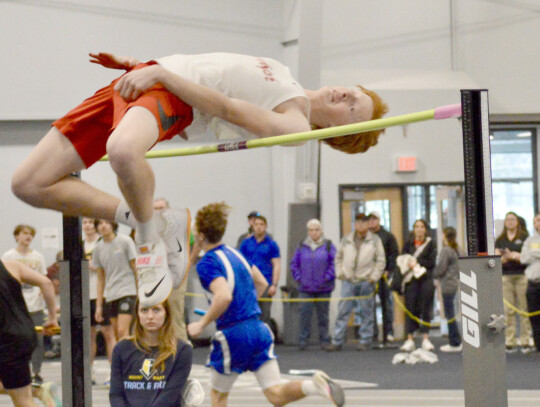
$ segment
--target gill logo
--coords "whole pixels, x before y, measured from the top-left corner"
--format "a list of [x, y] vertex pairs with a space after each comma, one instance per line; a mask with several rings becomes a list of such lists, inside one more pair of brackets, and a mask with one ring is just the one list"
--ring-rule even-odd
[[476, 273], [471, 270], [470, 276], [460, 271], [460, 280], [461, 284], [469, 287], [471, 292], [470, 295], [463, 290], [461, 290], [461, 304], [462, 322], [463, 338], [467, 343], [476, 348], [480, 348], [480, 330], [478, 312], [478, 307], [477, 284]]
[[146, 380], [150, 380], [154, 375], [157, 371], [153, 369], [155, 361], [154, 359], [145, 359], [143, 362], [142, 369], [141, 367], [140, 371], [146, 379]]

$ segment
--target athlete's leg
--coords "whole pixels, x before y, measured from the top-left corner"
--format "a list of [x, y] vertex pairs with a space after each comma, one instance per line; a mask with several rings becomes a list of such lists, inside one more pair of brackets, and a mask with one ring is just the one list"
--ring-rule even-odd
[[114, 331], [111, 325], [106, 325], [108, 326], [101, 326], [101, 328], [100, 329], [104, 337], [106, 347], [107, 355], [109, 363], [112, 363], [112, 353], [114, 348], [116, 344], [116, 339]]
[[282, 406], [310, 395], [319, 395], [327, 398], [332, 401], [334, 405], [341, 407], [345, 403], [343, 389], [323, 372], [318, 370], [311, 379], [299, 381], [282, 382], [277, 360], [273, 359], [265, 363], [258, 369], [254, 373], [267, 399], [275, 406]]
[[282, 406], [294, 401], [298, 400], [306, 396], [302, 389], [302, 382], [298, 381], [284, 382], [281, 378], [281, 376], [278, 363], [276, 359], [271, 359], [266, 362], [255, 371], [254, 373], [266, 397], [271, 404], [275, 406]]
[[118, 327], [117, 318], [116, 316], [110, 318], [111, 326], [115, 335], [116, 340], [118, 341], [120, 338], [118, 335]]
[[294, 401], [307, 397], [302, 390], [302, 381], [292, 381], [287, 383], [276, 385], [263, 390], [264, 394], [270, 403], [275, 406], [283, 406]]
[[90, 346], [91, 344], [91, 355], [90, 353], [91, 366], [93, 366], [93, 365], [97, 350], [97, 342], [96, 338], [97, 334], [97, 326], [91, 326], [90, 337], [91, 341]]
[[132, 318], [131, 314], [124, 314], [120, 313], [118, 316], [117, 321], [117, 335], [118, 339], [120, 339], [124, 337], [129, 335], [129, 330]]
[[226, 407], [229, 393], [222, 393], [214, 389], [211, 389], [210, 395], [212, 407]]
[[144, 108], [137, 106], [130, 108], [109, 138], [107, 144], [107, 151], [111, 165], [117, 176], [118, 184], [125, 199], [137, 220], [142, 223], [150, 221], [153, 215], [153, 199], [155, 184], [154, 174], [151, 167], [145, 158], [145, 154], [157, 141], [159, 134], [158, 126], [155, 118], [151, 112]]
[[33, 400], [32, 387], [28, 385], [21, 388], [7, 390], [1, 389], [0, 393], [6, 392], [11, 398], [15, 407], [37, 407], [37, 404]]
[[67, 215], [76, 216], [86, 216], [113, 221], [120, 200], [70, 175], [85, 168], [84, 164], [71, 142], [53, 126], [51, 129], [16, 170], [12, 179], [12, 189], [15, 195], [32, 206], [60, 211]]
[[230, 374], [221, 374], [211, 367], [210, 372], [210, 383], [211, 389], [210, 393], [211, 403], [212, 407], [226, 407], [229, 393], [231, 389], [239, 375], [237, 372], [233, 372]]

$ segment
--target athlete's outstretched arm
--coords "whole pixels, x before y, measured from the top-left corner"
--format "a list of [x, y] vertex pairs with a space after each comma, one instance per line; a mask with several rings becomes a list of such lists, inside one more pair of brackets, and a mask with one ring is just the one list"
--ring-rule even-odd
[[209, 115], [220, 118], [231, 123], [239, 126], [260, 137], [267, 137], [304, 131], [310, 131], [311, 127], [307, 118], [303, 112], [303, 108], [298, 100], [292, 99], [281, 104], [279, 112], [261, 108], [243, 100], [231, 98], [205, 86], [194, 83], [169, 71], [158, 65], [153, 65], [148, 67], [130, 72], [122, 77], [115, 86], [115, 90], [125, 99], [129, 101], [134, 100], [142, 93], [159, 82], [175, 95], [191, 106]]
[[89, 53], [90, 58], [90, 62], [101, 65], [107, 68], [114, 69], [122, 69], [128, 71], [132, 69], [135, 66], [141, 62], [135, 58], [127, 56], [117, 56], [113, 54], [109, 53], [100, 52], [96, 54], [94, 53]]
[[233, 298], [226, 279], [223, 277], [217, 277], [211, 282], [209, 287], [211, 292], [214, 294], [210, 307], [206, 313], [201, 319], [188, 325], [187, 329], [190, 336], [194, 338], [198, 337], [203, 331], [205, 327], [218, 318], [226, 311], [232, 301]]
[[2, 261], [7, 269], [16, 279], [22, 283], [39, 287], [41, 289], [48, 311], [48, 321], [43, 325], [45, 328], [58, 327], [54, 286], [51, 280], [46, 276], [17, 261], [12, 261], [4, 260]]

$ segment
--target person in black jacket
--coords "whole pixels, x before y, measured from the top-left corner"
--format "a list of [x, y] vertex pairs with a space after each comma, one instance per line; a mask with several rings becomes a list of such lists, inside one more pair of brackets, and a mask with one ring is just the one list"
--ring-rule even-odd
[[59, 328], [57, 320], [54, 287], [52, 282], [47, 277], [23, 264], [16, 261], [6, 260], [0, 262], [0, 393], [7, 393], [11, 398], [15, 406], [38, 406], [33, 402], [33, 397], [38, 397], [46, 407], [61, 407], [61, 401], [57, 394], [57, 386], [52, 382], [46, 382], [37, 386], [31, 386], [30, 361], [32, 353], [37, 345], [37, 339], [33, 321], [30, 315], [22, 294], [22, 285], [26, 284], [39, 287], [45, 300], [48, 311], [48, 321], [43, 324], [44, 334], [52, 334], [55, 328]]
[[[419, 219], [414, 222], [413, 231], [404, 245], [402, 252], [404, 254], [408, 254], [412, 256], [408, 263], [408, 267], [415, 270], [410, 280], [404, 284], [405, 307], [415, 316], [423, 322], [429, 323], [431, 321], [435, 286], [434, 288], [433, 271], [436, 265], [437, 250], [435, 242], [430, 238], [430, 229], [426, 221], [422, 219]], [[422, 334], [422, 349], [430, 351], [434, 350], [434, 346], [429, 339], [429, 327], [419, 323], [407, 315], [406, 322], [406, 330], [408, 338], [400, 349], [409, 352], [415, 349], [414, 336], [414, 332], [419, 329]]]
[[[388, 340], [393, 340], [394, 331], [393, 330], [393, 304], [391, 292], [387, 281], [392, 279], [394, 273], [398, 268], [396, 263], [396, 259], [399, 254], [399, 250], [397, 241], [394, 235], [380, 224], [381, 216], [379, 212], [374, 211], [369, 214], [370, 226], [370, 230], [378, 235], [382, 242], [385, 251], [386, 267], [382, 278], [378, 281], [379, 286], [378, 293], [381, 304], [383, 327], [383, 344]], [[375, 335], [378, 335], [378, 331], [376, 328]]]

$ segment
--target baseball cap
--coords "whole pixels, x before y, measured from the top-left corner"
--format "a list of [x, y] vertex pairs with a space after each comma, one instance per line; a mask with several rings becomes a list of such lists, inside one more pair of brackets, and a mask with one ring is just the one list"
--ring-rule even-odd
[[253, 211], [249, 213], [247, 217], [248, 219], [253, 217], [257, 217], [261, 216], [260, 212], [257, 211]]
[[364, 222], [369, 220], [369, 217], [364, 213], [359, 213], [355, 216], [355, 220], [357, 221], [360, 220], [360, 221], [364, 221]]
[[369, 216], [374, 217], [378, 219], [381, 219], [381, 214], [377, 211], [372, 211]]

